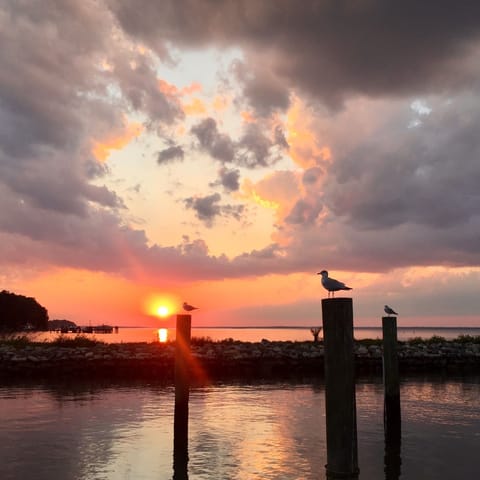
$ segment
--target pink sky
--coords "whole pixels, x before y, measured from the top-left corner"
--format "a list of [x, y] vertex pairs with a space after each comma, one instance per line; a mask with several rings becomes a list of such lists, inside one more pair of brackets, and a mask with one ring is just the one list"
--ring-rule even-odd
[[480, 102], [479, 98], [480, 6], [444, 10], [438, 2], [429, 8], [414, 4], [390, 9], [378, 1], [333, 6], [330, 2], [310, 2], [241, 0], [237, 2], [165, 1], [161, 7], [144, 1], [52, 2], [11, 2], [0, 7], [0, 202], [0, 288], [34, 297], [49, 310], [50, 318], [67, 318], [79, 324], [153, 325], [166, 323], [154, 313], [159, 305], [166, 304], [174, 314], [184, 300], [201, 307], [194, 318], [198, 325], [309, 325], [321, 322], [320, 301], [326, 294], [316, 273], [323, 269], [353, 287], [355, 321], [360, 325], [379, 325], [385, 302], [400, 312], [399, 325], [439, 325], [480, 326], [478, 299], [480, 276]]

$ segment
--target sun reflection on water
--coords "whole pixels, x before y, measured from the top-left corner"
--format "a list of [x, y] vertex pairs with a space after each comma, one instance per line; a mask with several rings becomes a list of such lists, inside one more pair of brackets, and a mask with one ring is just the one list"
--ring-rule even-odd
[[158, 341], [162, 343], [163, 343], [167, 342], [168, 338], [168, 329], [164, 328], [160, 328], [159, 330], [158, 328]]

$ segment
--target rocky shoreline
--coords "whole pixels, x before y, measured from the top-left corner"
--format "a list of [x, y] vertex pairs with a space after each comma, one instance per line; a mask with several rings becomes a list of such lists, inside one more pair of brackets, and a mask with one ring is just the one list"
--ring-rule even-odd
[[[41, 344], [13, 345], [0, 344], [0, 378], [96, 377], [133, 379], [138, 378], [158, 378], [170, 381], [174, 376], [175, 343], [147, 343], [99, 344], [84, 346], [64, 346], [45, 343]], [[324, 352], [322, 342], [272, 342], [264, 340], [256, 343], [229, 341], [218, 342], [206, 341], [192, 344], [190, 363], [192, 374], [200, 379], [270, 377], [316, 374], [323, 375], [323, 364]], [[480, 372], [480, 343], [447, 341], [437, 343], [429, 341], [422, 342], [418, 340], [414, 342], [399, 342], [398, 349], [400, 371], [406, 372]], [[382, 348], [380, 344], [364, 342], [355, 342], [355, 365], [358, 373], [382, 374]]]

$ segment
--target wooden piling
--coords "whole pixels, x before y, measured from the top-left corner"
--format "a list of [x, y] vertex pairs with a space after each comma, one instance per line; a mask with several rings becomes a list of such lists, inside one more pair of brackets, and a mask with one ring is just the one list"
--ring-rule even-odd
[[175, 397], [174, 420], [174, 456], [173, 460], [174, 480], [188, 480], [188, 415], [189, 393], [190, 382], [189, 375], [191, 327], [191, 315], [177, 315], [176, 324], [175, 372]]
[[397, 321], [396, 317], [382, 317], [383, 345], [383, 371], [384, 393], [384, 428], [386, 441], [390, 441], [397, 442], [401, 435], [401, 418], [400, 391], [399, 372], [397, 348]]
[[326, 471], [328, 479], [345, 478], [358, 478], [359, 471], [358, 462], [355, 388], [353, 324], [353, 307], [351, 298], [332, 298], [322, 300], [325, 376], [327, 459]]

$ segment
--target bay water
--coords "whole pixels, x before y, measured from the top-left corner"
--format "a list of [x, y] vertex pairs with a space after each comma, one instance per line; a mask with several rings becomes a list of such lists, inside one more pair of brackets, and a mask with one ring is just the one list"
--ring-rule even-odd
[[[78, 381], [45, 384], [34, 380], [28, 383], [0, 383], [0, 467], [2, 480], [156, 480], [173, 478], [173, 453], [174, 388], [161, 382], [137, 383], [122, 383]], [[326, 460], [324, 386], [322, 378], [250, 383], [223, 382], [195, 386], [191, 389], [189, 407], [189, 430], [187, 476], [175, 477], [193, 480], [231, 479], [248, 480], [324, 479]], [[480, 442], [480, 375], [459, 377], [425, 376], [404, 377], [401, 384], [402, 428], [401, 443], [392, 450], [385, 443], [383, 431], [383, 389], [380, 378], [359, 379], [356, 387], [360, 480], [393, 479], [445, 480], [479, 478], [478, 454]]]

